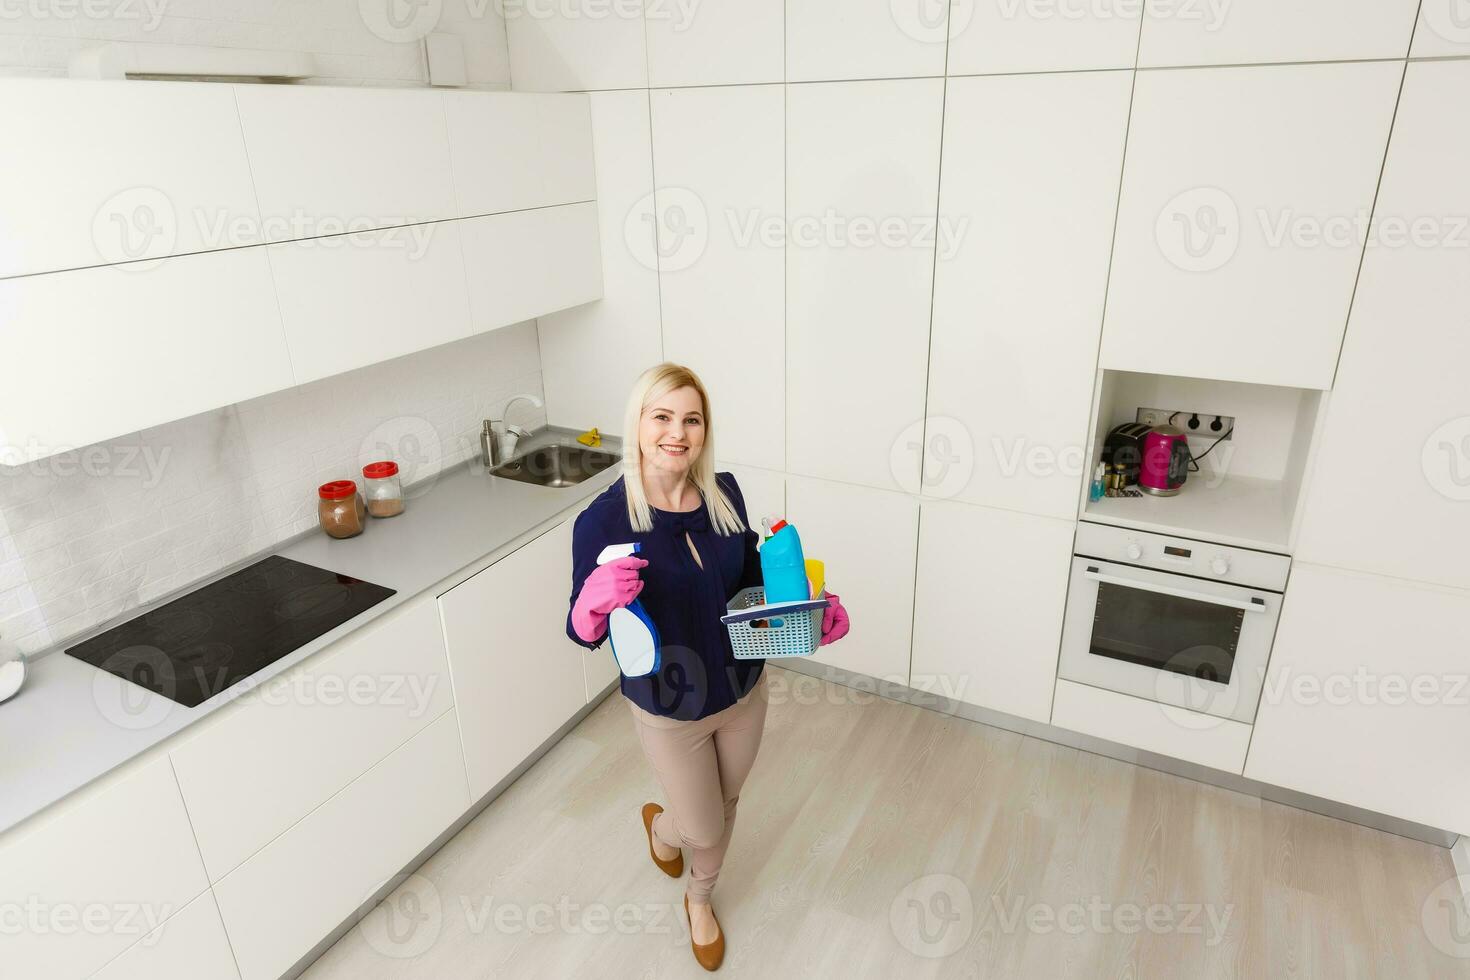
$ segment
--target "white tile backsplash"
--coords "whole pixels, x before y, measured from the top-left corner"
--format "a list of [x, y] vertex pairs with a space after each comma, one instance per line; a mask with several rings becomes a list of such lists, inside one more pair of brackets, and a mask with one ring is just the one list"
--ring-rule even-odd
[[[477, 454], [481, 420], [495, 415], [511, 396], [525, 392], [543, 396], [536, 328], [528, 322], [146, 430], [19, 467], [0, 467], [0, 636], [26, 653], [37, 652], [312, 528], [316, 521], [316, 486], [332, 478], [360, 479], [361, 464], [384, 457], [399, 461], [406, 482], [420, 480]], [[545, 414], [522, 401], [509, 421], [529, 427], [543, 425]]]

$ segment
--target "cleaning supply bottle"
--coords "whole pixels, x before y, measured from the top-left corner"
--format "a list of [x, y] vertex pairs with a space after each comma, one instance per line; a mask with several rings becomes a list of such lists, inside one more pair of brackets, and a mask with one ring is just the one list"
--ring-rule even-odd
[[769, 533], [760, 550], [760, 555], [765, 603], [806, 600], [810, 598], [805, 563], [800, 540], [795, 527], [782, 519], [772, 520], [768, 518], [765, 522]]
[[[627, 677], [637, 677], [656, 672], [661, 667], [661, 646], [658, 631], [653, 621], [639, 600], [635, 599], [626, 606], [613, 609], [608, 617], [608, 638], [620, 671]], [[596, 564], [601, 565], [641, 552], [641, 543], [607, 545], [599, 555]]]

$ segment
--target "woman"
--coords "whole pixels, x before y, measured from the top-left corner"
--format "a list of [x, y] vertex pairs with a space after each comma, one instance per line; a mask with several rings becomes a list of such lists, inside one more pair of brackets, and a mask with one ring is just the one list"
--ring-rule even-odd
[[[742, 493], [730, 473], [715, 474], [713, 430], [708, 396], [698, 377], [686, 367], [664, 362], [642, 373], [630, 395], [625, 416], [623, 475], [577, 516], [573, 537], [573, 584], [566, 632], [577, 643], [595, 649], [606, 637], [609, 614], [638, 598], [657, 632], [660, 662], [649, 675], [620, 678], [641, 744], [663, 788], [669, 807], [645, 803], [642, 815], [653, 863], [674, 878], [683, 874], [682, 846], [692, 849], [692, 872], [685, 899], [695, 960], [711, 971], [722, 961], [725, 941], [709, 900], [730, 841], [740, 789], [756, 758], [768, 702], [762, 659], [736, 661], [722, 616], [736, 591], [762, 582], [756, 533], [750, 528]], [[837, 595], [829, 594], [820, 643], [832, 642], [848, 632], [848, 619]], [[609, 545], [639, 543], [639, 553], [598, 565], [599, 554]]]

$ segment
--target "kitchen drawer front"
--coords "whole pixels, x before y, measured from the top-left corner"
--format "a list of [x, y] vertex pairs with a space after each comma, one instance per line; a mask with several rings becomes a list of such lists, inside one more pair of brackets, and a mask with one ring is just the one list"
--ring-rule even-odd
[[238, 973], [212, 892], [207, 891], [94, 975], [91, 980], [238, 980]]
[[1051, 722], [1055, 726], [1170, 757], [1237, 774], [1243, 771], [1251, 734], [1251, 726], [1065, 680], [1058, 678]]
[[411, 603], [343, 639], [304, 664], [277, 677], [201, 724], [203, 730], [171, 753], [210, 881], [219, 879], [385, 757], [451, 707], [452, 696], [442, 632], [433, 598]]
[[592, 200], [596, 198], [590, 100], [587, 95], [457, 91], [443, 93], [458, 216], [473, 216]]
[[465, 219], [458, 223], [462, 235], [465, 275], [468, 282], [471, 332], [481, 333], [598, 299], [603, 295], [600, 239], [596, 203], [583, 203]]
[[9, 977], [61, 980], [88, 977], [209, 888], [169, 761], [160, 757], [138, 768], [108, 778], [105, 785], [81, 791], [0, 840], [0, 905], [19, 917], [20, 930], [11, 935], [9, 921], [0, 943], [0, 974]]
[[274, 980], [292, 967], [466, 811], [469, 804], [455, 712], [450, 710], [380, 763], [213, 887], [243, 980]]

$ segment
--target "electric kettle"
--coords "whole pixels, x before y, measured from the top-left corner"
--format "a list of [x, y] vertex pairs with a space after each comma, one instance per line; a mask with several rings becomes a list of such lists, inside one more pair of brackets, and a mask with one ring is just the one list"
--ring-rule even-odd
[[1145, 437], [1138, 481], [1138, 485], [1144, 492], [1159, 496], [1169, 496], [1177, 494], [1185, 482], [1191, 457], [1184, 431], [1172, 425], [1165, 424], [1153, 428]]

